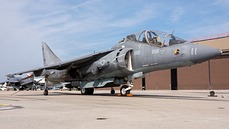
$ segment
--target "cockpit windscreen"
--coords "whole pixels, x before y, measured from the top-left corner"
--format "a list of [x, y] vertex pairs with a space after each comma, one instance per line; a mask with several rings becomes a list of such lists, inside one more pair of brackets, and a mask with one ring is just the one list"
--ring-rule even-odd
[[170, 46], [176, 44], [180, 44], [186, 42], [187, 42], [187, 41], [177, 37], [172, 34], [169, 34], [164, 32], [152, 30], [145, 30], [140, 33], [138, 34], [132, 34], [127, 36], [126, 38], [127, 40], [136, 41], [142, 43], [147, 43], [147, 44], [156, 46], [161, 47]]

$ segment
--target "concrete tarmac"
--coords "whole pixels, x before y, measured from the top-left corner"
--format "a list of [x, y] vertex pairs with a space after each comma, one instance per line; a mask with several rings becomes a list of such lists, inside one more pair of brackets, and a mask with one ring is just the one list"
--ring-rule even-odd
[[3, 129], [154, 129], [229, 129], [229, 90], [215, 91], [217, 96], [218, 97], [208, 97], [210, 91], [204, 90], [185, 90], [171, 91], [167, 90], [163, 91], [132, 91], [134, 97], [118, 97], [117, 94], [113, 95], [110, 95], [108, 90], [95, 90], [95, 94], [89, 96], [81, 95], [79, 91], [50, 91], [48, 96], [42, 96], [43, 91], [23, 91], [19, 92], [11, 91], [0, 91], [0, 128]]

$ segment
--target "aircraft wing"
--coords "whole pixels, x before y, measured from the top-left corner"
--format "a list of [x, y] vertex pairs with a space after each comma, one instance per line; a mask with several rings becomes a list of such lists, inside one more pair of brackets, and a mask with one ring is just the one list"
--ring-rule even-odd
[[33, 72], [35, 75], [36, 76], [40, 76], [40, 75], [44, 69], [53, 69], [60, 70], [72, 67], [73, 68], [80, 68], [80, 67], [91, 63], [97, 59], [98, 59], [104, 56], [113, 51], [113, 49], [111, 49], [106, 51], [94, 53], [84, 56], [74, 59], [69, 61], [61, 62], [60, 63], [48, 66], [37, 68], [29, 70], [16, 73], [12, 74], [9, 75], [21, 75], [25, 73]]

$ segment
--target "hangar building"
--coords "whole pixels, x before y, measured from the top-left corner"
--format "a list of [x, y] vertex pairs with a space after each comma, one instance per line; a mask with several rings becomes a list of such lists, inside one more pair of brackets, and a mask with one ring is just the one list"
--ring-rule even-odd
[[229, 33], [225, 33], [227, 34], [220, 34], [213, 37], [207, 37], [199, 39], [192, 40], [191, 42], [195, 44], [200, 44], [217, 48], [221, 49], [223, 53], [220, 57], [210, 60], [210, 61], [195, 65], [189, 67], [177, 68], [179, 69], [165, 70], [152, 72], [146, 75], [146, 77], [142, 79], [137, 79], [133, 81], [134, 83], [134, 89], [142, 89], [142, 87], [149, 90], [160, 90], [164, 89], [169, 90], [169, 89], [173, 90], [182, 89], [180, 90], [193, 89], [204, 89], [202, 90], [210, 89], [208, 90], [215, 89], [213, 90], [220, 89], [229, 89]]

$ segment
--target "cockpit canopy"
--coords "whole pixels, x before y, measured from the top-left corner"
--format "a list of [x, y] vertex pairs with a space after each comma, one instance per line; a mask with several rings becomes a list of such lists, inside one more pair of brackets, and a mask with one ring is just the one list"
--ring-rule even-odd
[[187, 42], [187, 41], [177, 37], [172, 34], [169, 34], [164, 32], [152, 30], [145, 30], [143, 31], [139, 34], [133, 34], [129, 35], [121, 41], [119, 42], [125, 42], [127, 40], [133, 41], [141, 43], [145, 43], [147, 44], [156, 46], [161, 47], [170, 46], [176, 44], [180, 44], [186, 42]]

